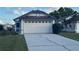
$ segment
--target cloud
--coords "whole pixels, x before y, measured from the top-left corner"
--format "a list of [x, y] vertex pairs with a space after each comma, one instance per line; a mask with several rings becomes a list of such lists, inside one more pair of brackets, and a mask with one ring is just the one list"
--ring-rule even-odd
[[14, 24], [16, 23], [12, 20], [9, 20], [3, 17], [0, 17], [0, 24], [4, 25], [7, 24]]
[[27, 13], [20, 7], [16, 9], [12, 12], [16, 15], [21, 15]]
[[0, 20], [0, 24], [6, 24], [1, 20]]
[[6, 24], [5, 18], [4, 20], [1, 16], [0, 19], [0, 24]]
[[14, 10], [13, 13], [17, 15], [20, 15], [20, 12], [18, 10]]
[[36, 9], [41, 10], [47, 13], [54, 12], [52, 11], [57, 10], [61, 7], [43, 7], [39, 8], [40, 7], [36, 8], [32, 8], [36, 10], [38, 10]]
[[58, 7], [52, 7], [48, 8], [47, 10], [44, 10], [48, 13], [55, 11], [53, 10], [58, 10], [60, 8]]
[[[58, 7], [49, 7], [45, 8], [41, 7], [42, 8], [34, 7], [29, 8], [32, 10], [38, 10], [36, 9], [44, 11], [48, 13], [53, 12], [51, 11], [57, 10], [60, 8]], [[27, 10], [25, 7], [23, 10], [23, 7], [20, 7], [16, 9], [13, 11], [14, 14], [20, 16], [18, 15], [22, 15], [26, 13], [28, 12], [26, 11], [30, 11], [28, 7]], [[26, 10], [25, 11], [25, 9], [26, 9]]]

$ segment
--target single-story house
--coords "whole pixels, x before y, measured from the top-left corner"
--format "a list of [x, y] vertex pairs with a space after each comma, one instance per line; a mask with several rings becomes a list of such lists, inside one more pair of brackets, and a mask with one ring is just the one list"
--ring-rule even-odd
[[63, 31], [70, 32], [74, 32], [79, 33], [79, 14], [76, 14], [72, 15], [66, 18], [64, 22], [63, 23]]
[[26, 33], [52, 33], [52, 29], [53, 31], [52, 26], [53, 25], [55, 18], [54, 17], [49, 15], [45, 12], [38, 10], [33, 10], [21, 16], [14, 19], [15, 23], [15, 31], [21, 33], [21, 34]]

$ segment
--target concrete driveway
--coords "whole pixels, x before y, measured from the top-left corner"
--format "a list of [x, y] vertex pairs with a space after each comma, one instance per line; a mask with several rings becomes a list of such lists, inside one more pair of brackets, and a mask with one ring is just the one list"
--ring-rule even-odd
[[79, 42], [77, 41], [71, 40], [73, 39], [66, 38], [62, 36], [54, 34], [24, 34], [26, 42], [28, 46], [29, 51], [79, 51]]

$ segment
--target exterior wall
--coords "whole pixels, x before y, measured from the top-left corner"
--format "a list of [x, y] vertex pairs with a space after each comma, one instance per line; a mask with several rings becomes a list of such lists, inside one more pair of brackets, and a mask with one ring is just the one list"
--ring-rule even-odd
[[75, 32], [75, 28], [76, 24], [74, 23], [69, 23], [71, 24], [67, 24], [67, 26], [63, 25], [64, 29], [63, 27], [63, 31], [71, 32]]
[[26, 33], [52, 33], [52, 23], [25, 23], [22, 19], [21, 24], [21, 34]]
[[75, 32], [78, 33], [79, 33], [79, 21], [77, 24], [76, 22], [76, 27]]
[[15, 32], [17, 29], [16, 24], [15, 22], [14, 28], [15, 26]]
[[24, 23], [22, 19], [21, 21], [21, 34], [25, 33], [24, 32], [23, 29], [24, 31]]

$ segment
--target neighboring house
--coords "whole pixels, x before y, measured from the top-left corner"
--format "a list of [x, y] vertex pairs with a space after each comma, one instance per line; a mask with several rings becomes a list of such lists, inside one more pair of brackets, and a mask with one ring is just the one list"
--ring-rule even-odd
[[3, 26], [4, 30], [13, 30], [13, 26], [15, 25], [10, 24], [6, 24], [4, 25]]
[[52, 33], [52, 26], [54, 22], [55, 18], [52, 16], [50, 16], [46, 13], [42, 11], [38, 10], [33, 10], [21, 16], [14, 19], [15, 23], [15, 31], [21, 33], [21, 34], [26, 33]]
[[79, 33], [79, 14], [75, 14], [77, 15], [72, 15], [66, 18], [66, 21], [63, 22], [63, 31], [70, 32], [74, 32]]
[[9, 24], [0, 24], [0, 31], [8, 30], [9, 31], [13, 31], [13, 26], [15, 25]]

